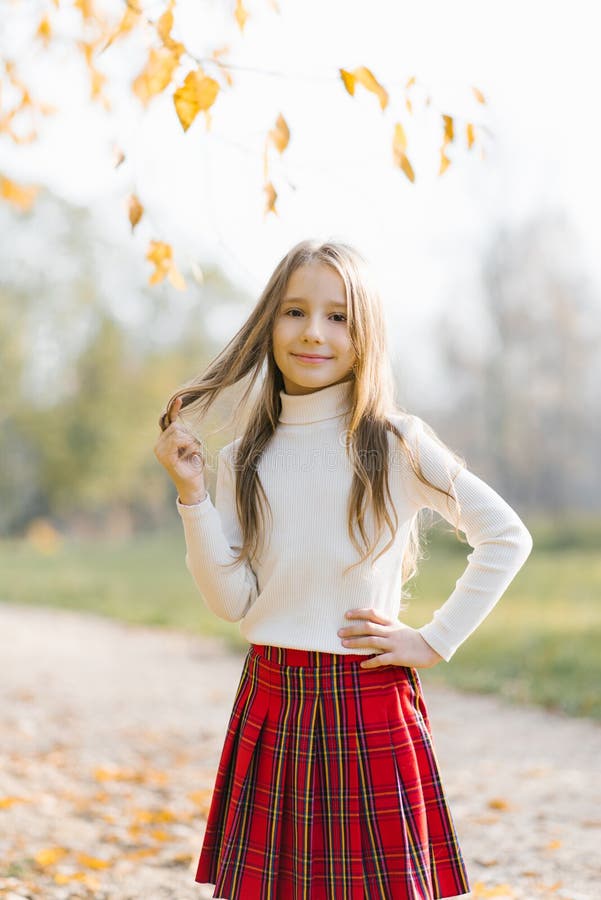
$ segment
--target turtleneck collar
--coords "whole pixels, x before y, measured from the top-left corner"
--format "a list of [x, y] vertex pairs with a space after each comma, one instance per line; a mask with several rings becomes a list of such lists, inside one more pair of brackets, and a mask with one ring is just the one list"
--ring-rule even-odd
[[281, 409], [279, 422], [283, 424], [307, 424], [344, 415], [351, 407], [351, 402], [353, 378], [344, 382], [336, 383], [309, 393], [297, 395], [289, 394], [280, 389]]

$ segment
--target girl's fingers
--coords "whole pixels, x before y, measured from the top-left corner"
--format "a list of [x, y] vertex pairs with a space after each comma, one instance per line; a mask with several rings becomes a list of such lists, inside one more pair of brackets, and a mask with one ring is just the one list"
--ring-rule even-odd
[[165, 411], [161, 416], [159, 420], [159, 425], [162, 431], [165, 431], [170, 425], [174, 423], [181, 407], [182, 401], [182, 396], [176, 398], [171, 407], [170, 411]]
[[366, 609], [361, 609], [349, 610], [346, 614], [347, 618], [358, 619], [367, 619], [372, 621], [376, 624], [388, 625], [393, 624], [390, 619], [385, 617], [375, 609], [370, 608]]

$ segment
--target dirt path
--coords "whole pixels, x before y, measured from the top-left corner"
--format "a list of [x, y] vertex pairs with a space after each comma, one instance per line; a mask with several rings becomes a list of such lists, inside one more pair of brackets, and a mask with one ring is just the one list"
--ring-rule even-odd
[[[196, 885], [193, 879], [213, 778], [244, 657], [228, 653], [218, 641], [123, 624], [78, 613], [0, 604], [0, 897], [62, 898], [71, 897], [201, 900], [212, 896], [212, 888]], [[593, 722], [512, 705], [487, 696], [467, 695], [429, 685], [426, 671], [422, 675], [439, 761], [472, 883], [473, 897], [580, 900], [601, 898], [601, 871], [598, 866], [601, 837], [601, 727]]]

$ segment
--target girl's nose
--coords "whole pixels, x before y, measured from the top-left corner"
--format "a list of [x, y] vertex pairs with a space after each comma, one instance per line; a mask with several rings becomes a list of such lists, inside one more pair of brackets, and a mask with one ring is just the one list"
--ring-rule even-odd
[[317, 321], [307, 321], [304, 331], [305, 334], [313, 338], [321, 338], [321, 327]]

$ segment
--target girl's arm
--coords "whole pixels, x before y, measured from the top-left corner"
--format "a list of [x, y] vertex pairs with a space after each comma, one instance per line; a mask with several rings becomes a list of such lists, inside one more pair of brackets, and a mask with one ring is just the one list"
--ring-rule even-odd
[[224, 564], [234, 560], [234, 550], [241, 546], [242, 539], [235, 507], [235, 485], [233, 472], [226, 455], [227, 447], [219, 451], [214, 506], [208, 493], [202, 501], [194, 505], [186, 506], [177, 497], [176, 505], [183, 523], [186, 545], [185, 563], [208, 607], [219, 617], [232, 622], [242, 619], [258, 595], [258, 587], [255, 573], [247, 562], [236, 567], [224, 568]]
[[[533, 544], [532, 536], [518, 515], [494, 489], [467, 469], [461, 468], [453, 483], [460, 508], [458, 525], [474, 551], [467, 556], [468, 564], [445, 603], [435, 611], [431, 621], [417, 630], [432, 648], [448, 662], [459, 647], [492, 610], [530, 554]], [[419, 418], [413, 417], [411, 428], [404, 432], [418, 455], [422, 470], [429, 481], [451, 492], [449, 472], [454, 475], [459, 467], [450, 453], [427, 434]], [[407, 460], [406, 482], [410, 499], [416, 509], [426, 507], [436, 511], [453, 526], [456, 507], [455, 501], [420, 482]]]

